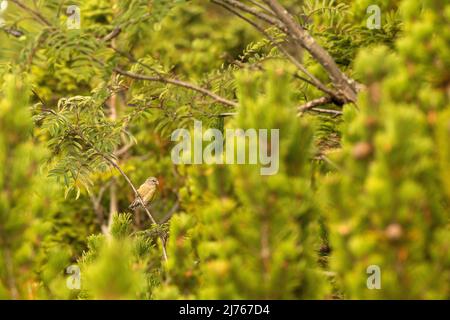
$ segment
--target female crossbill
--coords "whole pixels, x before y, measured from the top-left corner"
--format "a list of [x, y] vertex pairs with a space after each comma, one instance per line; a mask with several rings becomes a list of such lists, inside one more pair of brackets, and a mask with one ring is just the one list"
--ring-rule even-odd
[[[139, 187], [138, 192], [143, 201], [145, 206], [152, 201], [155, 197], [157, 186], [159, 183], [158, 179], [154, 177], [150, 177]], [[133, 210], [140, 206], [140, 202], [138, 197], [136, 196], [134, 200], [129, 207], [132, 211]]]

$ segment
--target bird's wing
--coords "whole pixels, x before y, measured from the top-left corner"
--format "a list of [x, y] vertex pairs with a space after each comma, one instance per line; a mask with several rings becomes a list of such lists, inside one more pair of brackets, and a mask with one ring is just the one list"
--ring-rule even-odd
[[156, 192], [156, 186], [152, 185], [153, 186], [149, 186], [144, 196], [144, 201], [147, 202], [152, 201]]
[[151, 187], [144, 183], [144, 184], [141, 185], [137, 191], [138, 191], [139, 194], [143, 199], [145, 196], [148, 192]]

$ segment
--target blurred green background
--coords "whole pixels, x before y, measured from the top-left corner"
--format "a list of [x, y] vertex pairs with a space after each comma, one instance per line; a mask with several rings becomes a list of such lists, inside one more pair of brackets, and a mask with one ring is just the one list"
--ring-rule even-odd
[[[23, 1], [10, 1], [1, 15], [5, 22], [0, 31], [0, 299], [450, 299], [450, 277], [450, 5], [441, 0], [371, 0], [279, 1], [335, 60], [342, 71], [363, 85], [356, 104], [323, 106], [338, 113], [306, 113], [298, 117], [296, 107], [321, 96], [321, 92], [303, 80], [300, 73], [278, 49], [246, 21], [210, 1], [150, 0]], [[173, 165], [171, 133], [178, 128], [192, 129], [194, 119], [201, 120], [206, 128], [280, 129], [280, 171], [274, 176], [261, 176], [257, 165]], [[159, 179], [158, 197], [149, 208], [159, 225], [152, 225], [143, 209], [132, 214], [127, 208], [135, 197], [128, 183], [107, 159], [115, 161], [137, 187], [152, 175]], [[140, 81], [118, 74], [116, 67], [140, 74], [168, 77], [194, 83], [238, 104], [231, 108], [197, 92], [158, 81]], [[306, 52], [299, 58], [312, 74], [329, 85], [326, 73]], [[367, 6], [377, 4], [381, 10], [381, 29], [367, 29]], [[67, 29], [68, 5], [77, 5], [80, 10], [80, 29]], [[374, 265], [380, 267], [381, 289], [369, 289], [367, 268]], [[240, 1], [260, 11], [264, 1]], [[284, 37], [271, 27], [266, 31], [281, 42]], [[162, 246], [167, 249], [168, 261], [163, 260]], [[107, 36], [120, 29], [120, 34], [110, 40]], [[81, 272], [67, 273], [70, 265]]]

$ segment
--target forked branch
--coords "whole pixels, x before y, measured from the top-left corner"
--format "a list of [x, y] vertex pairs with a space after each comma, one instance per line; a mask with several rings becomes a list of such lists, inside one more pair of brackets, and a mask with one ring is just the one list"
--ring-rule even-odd
[[313, 58], [322, 65], [322, 66], [328, 74], [333, 84], [338, 91], [341, 99], [343, 103], [356, 102], [357, 92], [351, 82], [339, 68], [334, 60], [328, 52], [316, 42], [314, 38], [304, 29], [299, 25], [288, 11], [276, 0], [264, 0], [265, 2], [272, 10], [287, 29], [287, 34], [297, 42], [301, 46], [310, 53]]
[[[261, 32], [301, 71], [307, 75], [315, 87], [327, 94], [331, 102], [339, 106], [348, 103], [352, 103], [356, 102], [357, 96], [356, 82], [349, 78], [341, 71], [336, 63], [329, 53], [321, 46], [316, 41], [302, 26], [298, 24], [291, 14], [276, 0], [263, 0], [265, 5], [263, 10], [260, 5], [253, 7], [236, 0], [210, 0], [214, 3], [220, 5], [244, 20], [250, 23]], [[281, 31], [297, 46], [297, 50], [306, 50], [324, 69], [327, 73], [335, 90], [331, 89], [326, 86], [308, 72], [301, 62], [287, 52], [284, 48], [265, 32], [265, 29], [241, 14], [239, 12], [253, 16], [257, 19], [277, 28]]]

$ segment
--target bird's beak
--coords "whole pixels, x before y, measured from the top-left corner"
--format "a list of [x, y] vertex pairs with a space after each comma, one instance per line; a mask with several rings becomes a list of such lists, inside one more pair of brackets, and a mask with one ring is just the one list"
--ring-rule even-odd
[[156, 179], [156, 184], [159, 185], [159, 181], [157, 180]]

